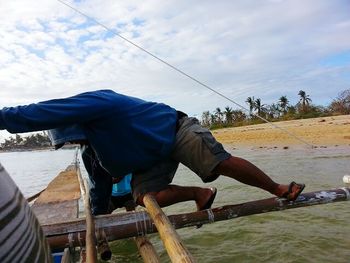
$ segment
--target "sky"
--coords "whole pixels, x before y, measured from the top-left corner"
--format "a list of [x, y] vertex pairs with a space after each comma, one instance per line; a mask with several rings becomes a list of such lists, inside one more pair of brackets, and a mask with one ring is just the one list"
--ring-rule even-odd
[[[298, 90], [304, 90], [316, 105], [328, 105], [342, 91], [350, 88], [350, 0], [342, 0], [193, 0], [127, 0], [89, 0], [85, 1], [61, 0], [94, 19], [89, 19], [56, 0], [35, 1], [17, 0], [0, 0], [0, 108], [26, 104], [54, 98], [71, 96], [86, 91], [107, 89], [148, 100], [166, 103], [199, 118], [205, 110], [213, 111], [218, 107], [237, 107], [232, 103], [172, 69], [109, 31], [105, 27], [120, 35], [234, 101], [246, 107], [245, 99], [250, 96], [261, 99], [263, 104], [276, 103], [281, 96], [286, 96], [291, 104], [298, 103]], [[9, 135], [1, 131], [0, 139]]]

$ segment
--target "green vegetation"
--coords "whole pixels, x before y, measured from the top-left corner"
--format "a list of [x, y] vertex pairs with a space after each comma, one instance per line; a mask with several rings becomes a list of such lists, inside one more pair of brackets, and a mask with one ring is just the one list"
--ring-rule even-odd
[[299, 119], [321, 117], [337, 115], [350, 114], [350, 89], [347, 89], [339, 94], [336, 99], [334, 99], [328, 107], [314, 105], [309, 95], [301, 89], [298, 94], [300, 98], [297, 104], [291, 105], [287, 97], [288, 96], [281, 96], [277, 102], [270, 105], [263, 104], [260, 98], [254, 98], [254, 96], [250, 96], [245, 100], [248, 106], [246, 114], [243, 110], [235, 110], [227, 106], [223, 112], [219, 107], [212, 113], [209, 111], [202, 112], [201, 124], [211, 129], [248, 125], [261, 123], [265, 122], [260, 118], [263, 118], [273, 122], [275, 121]]
[[18, 134], [15, 135], [15, 137], [10, 137], [0, 144], [0, 150], [7, 151], [22, 150], [26, 150], [39, 149], [46, 148], [51, 146], [51, 144], [50, 140], [45, 132], [41, 132], [43, 133], [37, 133], [24, 137], [22, 137]]

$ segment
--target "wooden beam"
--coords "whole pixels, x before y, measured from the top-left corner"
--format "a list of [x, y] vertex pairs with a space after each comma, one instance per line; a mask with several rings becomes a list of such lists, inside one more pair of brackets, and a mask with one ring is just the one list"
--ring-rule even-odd
[[[195, 226], [200, 223], [205, 224], [225, 220], [238, 218], [244, 216], [263, 213], [316, 205], [325, 204], [350, 200], [350, 188], [340, 188], [342, 189], [325, 190], [301, 194], [295, 202], [290, 202], [282, 198], [271, 198], [233, 205], [229, 205], [202, 211], [190, 213], [186, 213], [168, 216], [171, 223], [177, 228]], [[156, 232], [155, 226], [147, 213], [143, 211], [139, 212], [131, 212], [100, 216], [96, 216], [96, 224], [99, 228], [103, 228], [107, 235], [109, 240], [114, 240], [128, 238]], [[71, 242], [76, 246], [80, 246], [80, 240], [85, 237], [85, 232], [86, 226], [84, 220], [73, 220], [67, 222], [54, 224], [43, 226], [43, 229], [49, 243], [52, 248], [64, 248]]]

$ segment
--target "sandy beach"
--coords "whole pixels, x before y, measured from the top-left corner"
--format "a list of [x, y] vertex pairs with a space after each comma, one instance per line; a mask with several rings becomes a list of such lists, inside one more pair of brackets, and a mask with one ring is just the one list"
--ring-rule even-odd
[[[217, 140], [224, 144], [229, 144], [236, 148], [290, 148], [307, 145], [306, 143], [314, 146], [323, 148], [327, 147], [350, 146], [350, 115], [343, 115], [339, 116], [336, 116], [287, 121], [275, 122], [272, 124], [261, 124], [232, 128], [226, 128], [212, 131]], [[300, 140], [293, 137], [294, 136], [298, 137]], [[278, 126], [279, 128], [272, 126], [274, 125]]]

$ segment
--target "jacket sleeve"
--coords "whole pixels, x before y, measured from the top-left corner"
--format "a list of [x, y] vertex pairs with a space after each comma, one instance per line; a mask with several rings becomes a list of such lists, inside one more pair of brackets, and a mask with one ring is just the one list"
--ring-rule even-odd
[[11, 107], [3, 108], [0, 112], [0, 129], [5, 129], [12, 133], [16, 133], [36, 131], [51, 129], [72, 124], [84, 124], [109, 112], [113, 106], [112, 102], [103, 96], [99, 96], [94, 92], [87, 92], [72, 97], [61, 99], [56, 99], [23, 106]]

